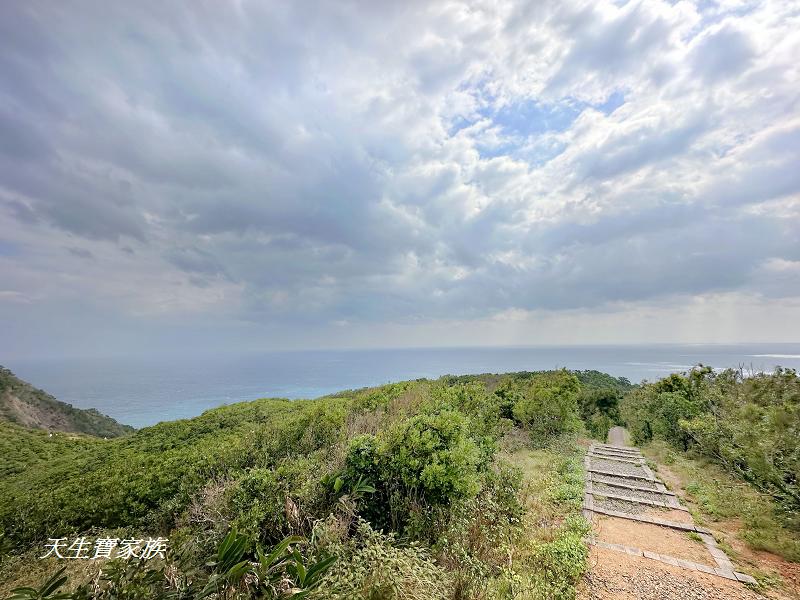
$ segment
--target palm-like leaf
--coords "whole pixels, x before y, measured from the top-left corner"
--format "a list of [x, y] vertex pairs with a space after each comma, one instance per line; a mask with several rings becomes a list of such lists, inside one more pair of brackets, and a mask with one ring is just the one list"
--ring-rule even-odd
[[56, 593], [66, 582], [68, 577], [63, 574], [67, 567], [63, 567], [41, 585], [38, 589], [30, 587], [23, 587], [12, 589], [12, 595], [8, 600], [66, 600], [72, 597], [70, 593]]

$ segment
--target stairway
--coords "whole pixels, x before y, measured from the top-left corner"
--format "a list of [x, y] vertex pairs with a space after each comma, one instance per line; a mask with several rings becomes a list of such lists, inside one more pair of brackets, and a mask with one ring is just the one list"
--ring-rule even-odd
[[[728, 556], [717, 545], [710, 531], [695, 524], [689, 512], [654, 474], [636, 447], [595, 443], [591, 445], [585, 458], [586, 483], [584, 502], [584, 516], [593, 526], [593, 532], [587, 542], [598, 547], [744, 583], [757, 583], [751, 576], [736, 571]], [[602, 523], [614, 522], [614, 518], [632, 522], [626, 537], [625, 527], [614, 529], [615, 541], [603, 540]], [[686, 536], [687, 532], [704, 545], [707, 554]], [[628, 544], [626, 538], [641, 540], [643, 548]], [[680, 532], [686, 539], [673, 536], [675, 531]], [[635, 524], [644, 524], [637, 532]], [[653, 551], [657, 546], [662, 552]], [[671, 544], [667, 539], [676, 540]], [[665, 539], [657, 539], [661, 534]]]

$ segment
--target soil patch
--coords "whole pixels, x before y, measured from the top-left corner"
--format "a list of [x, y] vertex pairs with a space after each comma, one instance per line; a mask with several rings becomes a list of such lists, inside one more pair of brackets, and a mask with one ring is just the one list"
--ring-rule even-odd
[[674, 509], [664, 509], [653, 507], [645, 511], [644, 515], [651, 517], [669, 520], [681, 523], [692, 523], [693, 521], [691, 514], [685, 511]]
[[590, 570], [579, 590], [578, 598], [582, 600], [758, 600], [763, 598], [741, 584], [718, 577], [665, 564], [641, 557], [636, 557], [593, 546], [590, 551]]
[[594, 527], [597, 539], [602, 541], [629, 546], [695, 562], [716, 567], [715, 561], [703, 543], [690, 539], [687, 533], [664, 527], [611, 517], [602, 517], [595, 520]]

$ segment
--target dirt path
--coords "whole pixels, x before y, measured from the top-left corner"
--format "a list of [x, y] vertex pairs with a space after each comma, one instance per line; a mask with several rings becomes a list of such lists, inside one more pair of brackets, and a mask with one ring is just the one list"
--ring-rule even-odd
[[628, 443], [629, 434], [625, 428], [619, 426], [615, 426], [609, 430], [608, 439], [608, 443], [609, 445], [625, 447]]
[[718, 546], [708, 530], [695, 525], [689, 512], [653, 473], [637, 449], [627, 446], [628, 432], [619, 426], [609, 431], [609, 444], [592, 444], [585, 459], [586, 479], [584, 514], [592, 524], [590, 562], [590, 570], [580, 594], [581, 598], [595, 600], [672, 600], [700, 599], [705, 600], [754, 600], [761, 597], [746, 587], [745, 583], [754, 584], [755, 580], [748, 575], [738, 572], [727, 556]]

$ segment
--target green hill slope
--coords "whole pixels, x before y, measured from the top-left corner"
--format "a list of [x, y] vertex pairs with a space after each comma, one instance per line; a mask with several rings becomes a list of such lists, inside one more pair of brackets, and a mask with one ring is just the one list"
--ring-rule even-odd
[[[305, 560], [306, 566], [338, 557], [315, 598], [378, 598], [384, 589], [405, 589], [398, 597], [450, 598], [456, 589], [462, 598], [483, 597], [489, 586], [498, 590], [520, 580], [556, 593], [573, 589], [585, 563], [584, 526], [579, 517], [582, 499], [579, 456], [569, 436], [579, 432], [579, 379], [565, 371], [411, 381], [336, 394], [315, 400], [266, 399], [216, 408], [192, 419], [161, 423], [118, 438], [105, 440], [76, 434], [48, 434], [8, 423], [0, 424], [0, 538], [10, 552], [4, 569], [8, 579], [19, 580], [33, 563], [54, 572], [62, 564], [31, 561], [47, 538], [83, 535], [142, 538], [159, 535], [170, 538], [179, 577], [206, 585], [221, 581], [214, 552], [228, 533], [241, 536], [241, 544], [252, 565], [259, 548], [276, 548], [288, 536], [301, 536], [300, 552], [285, 560]], [[528, 507], [520, 470], [508, 462], [508, 454], [533, 445], [540, 449], [565, 436], [564, 449], [541, 455], [543, 483], [555, 487]], [[247, 591], [228, 581], [225, 597], [283, 597], [261, 589]], [[508, 571], [509, 545], [525, 534], [526, 543], [519, 550], [519, 575]], [[275, 572], [310, 591], [312, 584], [298, 580], [300, 570], [288, 566]], [[143, 598], [161, 598], [171, 585], [160, 580]], [[75, 572], [70, 581], [80, 582], [87, 574]], [[522, 525], [525, 518], [536, 524], [533, 528]]]
[[45, 392], [16, 377], [10, 370], [0, 366], [0, 421], [6, 421], [27, 427], [55, 431], [81, 433], [101, 437], [116, 437], [135, 431], [132, 427], [120, 423], [94, 409], [78, 409], [67, 403], [61, 402]]

